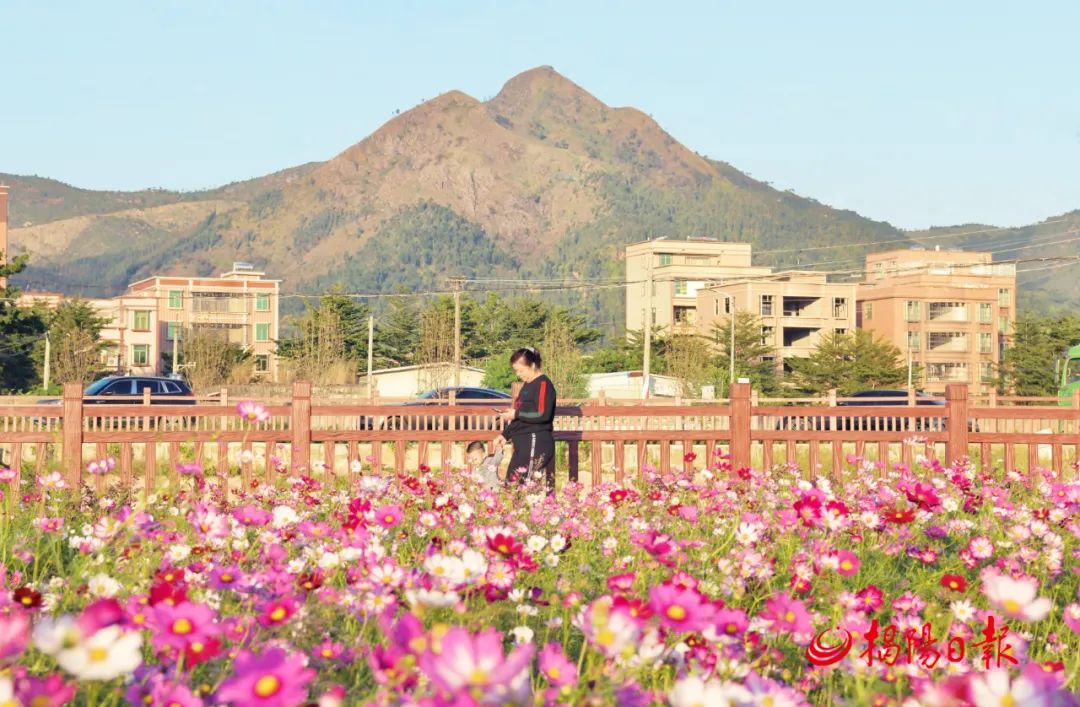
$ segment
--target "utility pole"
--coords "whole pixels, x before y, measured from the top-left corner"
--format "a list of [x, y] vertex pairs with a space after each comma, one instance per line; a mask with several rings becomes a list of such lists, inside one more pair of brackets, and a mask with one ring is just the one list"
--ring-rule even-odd
[[45, 336], [44, 368], [43, 375], [43, 382], [45, 391], [47, 392], [50, 385], [51, 361], [51, 342], [49, 332], [46, 331]]
[[654, 254], [650, 252], [648, 256], [646, 281], [645, 286], [645, 299], [646, 303], [645, 310], [643, 368], [644, 390], [646, 394], [651, 390], [651, 354], [652, 332], [653, 286], [653, 262]]
[[911, 346], [909, 341], [907, 348], [907, 387], [910, 391], [912, 387], [913, 365]]
[[460, 387], [461, 361], [461, 293], [462, 281], [458, 279], [453, 279], [454, 317], [454, 388]]
[[732, 388], [735, 382], [735, 330], [736, 326], [735, 313], [735, 301], [733, 295], [727, 294], [728, 307], [729, 311], [730, 337], [729, 360], [730, 374], [728, 391], [730, 396]]
[[368, 329], [367, 360], [367, 396], [370, 402], [373, 396], [373, 342], [374, 320], [373, 315], [369, 315]]
[[172, 346], [172, 373], [174, 377], [177, 375], [178, 369], [178, 355], [181, 327], [179, 326], [180, 322], [176, 322]]

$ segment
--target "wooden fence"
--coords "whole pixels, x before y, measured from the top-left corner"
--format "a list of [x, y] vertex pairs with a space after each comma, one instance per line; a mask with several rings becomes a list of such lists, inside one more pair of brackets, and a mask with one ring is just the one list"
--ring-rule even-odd
[[[816, 406], [756, 398], [748, 384], [736, 384], [728, 400], [677, 404], [609, 404], [603, 399], [558, 407], [555, 428], [564, 470], [576, 481], [584, 468], [594, 485], [608, 477], [621, 484], [626, 474], [653, 463], [662, 473], [682, 465], [687, 454], [705, 455], [697, 465], [725, 453], [733, 468], [790, 463], [814, 474], [818, 468], [839, 474], [849, 455], [876, 461], [912, 463], [922, 456], [947, 462], [969, 456], [981, 469], [996, 465], [1029, 470], [1043, 464], [1075, 477], [1074, 465], [1080, 455], [1080, 391], [1073, 397], [1071, 406], [970, 407], [965, 385], [949, 385], [943, 405], [908, 404], [843, 406], [843, 399]], [[269, 418], [254, 423], [241, 419], [234, 406], [212, 403], [150, 405], [150, 399], [100, 405], [105, 400], [84, 398], [80, 384], [67, 384], [60, 405], [0, 405], [0, 455], [20, 475], [27, 465], [39, 474], [58, 465], [70, 484], [83, 484], [87, 462], [113, 455], [118, 463], [114, 481], [130, 487], [141, 456], [145, 492], [151, 493], [162, 468], [174, 479], [178, 463], [189, 461], [213, 466], [228, 482], [234, 465], [241, 471], [235, 480], [246, 488], [261, 465], [250, 460], [261, 450], [263, 474], [271, 481], [278, 472], [272, 459], [280, 455], [285, 472], [349, 474], [422, 464], [444, 466], [460, 459], [461, 444], [476, 440], [491, 442], [502, 428], [495, 415], [505, 403], [496, 399], [478, 404], [321, 404], [312, 400], [310, 383], [296, 382], [289, 402], [264, 406]], [[98, 475], [93, 481], [100, 491], [107, 481]]]

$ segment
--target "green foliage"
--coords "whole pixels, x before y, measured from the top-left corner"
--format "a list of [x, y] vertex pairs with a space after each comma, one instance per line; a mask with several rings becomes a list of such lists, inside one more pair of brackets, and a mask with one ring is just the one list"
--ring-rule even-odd
[[373, 360], [376, 368], [387, 368], [415, 364], [415, 356], [419, 346], [419, 310], [413, 301], [404, 297], [391, 298], [389, 307], [384, 314], [376, 319]]
[[309, 218], [305, 217], [292, 235], [292, 243], [295, 249], [301, 252], [305, 252], [310, 249], [332, 233], [334, 229], [349, 218], [348, 213], [333, 207], [322, 210]]
[[1043, 316], [1031, 313], [1021, 313], [1016, 319], [1012, 344], [1005, 350], [1002, 363], [998, 372], [1000, 386], [1019, 396], [1048, 396], [1057, 395], [1059, 382], [1054, 375], [1054, 361], [1059, 360], [1066, 349], [1080, 343], [1080, 315], [1072, 314]]
[[[899, 388], [906, 387], [907, 375], [907, 365], [899, 349], [889, 342], [875, 338], [872, 332], [865, 330], [856, 330], [850, 333], [840, 334], [835, 332], [825, 335], [811, 356], [805, 359], [797, 358], [785, 359], [793, 370], [795, 386], [807, 394], [821, 395], [835, 388], [841, 396], [863, 390]], [[918, 370], [912, 373], [917, 378]]]
[[[51, 389], [56, 390], [64, 383], [78, 381], [86, 384], [92, 382], [102, 370], [99, 355], [105, 346], [100, 337], [101, 331], [110, 321], [106, 318], [99, 316], [97, 310], [84, 300], [78, 299], [62, 300], [53, 310], [46, 309], [40, 314], [47, 321], [50, 340]], [[35, 349], [35, 362], [43, 371], [45, 351], [44, 342], [39, 342]]]
[[257, 219], [266, 218], [276, 211], [282, 202], [283, 194], [280, 189], [272, 189], [261, 193], [254, 197], [250, 202], [248, 206], [248, 213], [250, 217]]
[[403, 209], [393, 217], [368, 241], [357, 252], [345, 254], [341, 267], [311, 280], [310, 286], [316, 290], [338, 283], [355, 290], [389, 292], [401, 287], [411, 291], [444, 289], [446, 276], [487, 277], [499, 274], [510, 275], [520, 266], [514, 257], [499, 247], [481, 227], [466, 220], [444, 206], [425, 201]]
[[484, 374], [481, 385], [495, 389], [508, 391], [511, 383], [518, 379], [509, 362], [509, 355], [493, 355], [483, 363]]
[[[34, 308], [17, 306], [16, 301], [21, 291], [8, 280], [8, 284], [0, 289], [0, 392], [19, 392], [33, 388], [39, 382], [33, 354], [34, 347], [43, 337], [47, 329], [47, 324], [41, 312]], [[8, 278], [24, 270], [27, 260], [26, 256], [19, 256], [0, 266], [0, 277]]]
[[358, 363], [366, 363], [367, 353], [368, 319], [371, 312], [367, 305], [343, 294], [341, 288], [337, 288], [320, 298], [317, 305], [308, 304], [305, 313], [291, 321], [291, 329], [297, 333], [278, 342], [278, 354], [285, 359], [297, 359], [307, 355], [311, 344], [317, 347], [327, 343], [320, 340], [329, 333], [327, 327], [322, 325], [321, 320], [333, 321], [332, 334], [335, 342], [340, 342], [344, 359]]
[[[760, 318], [752, 312], [742, 310], [735, 313], [735, 378], [748, 378], [754, 389], [765, 395], [774, 395], [780, 392], [780, 382], [777, 375], [775, 362], [767, 357], [776, 357], [777, 351], [770, 345], [762, 342]], [[717, 370], [717, 395], [727, 398], [731, 379], [730, 370], [731, 328], [729, 320], [714, 326], [713, 337], [714, 341], [719, 350], [715, 363]]]

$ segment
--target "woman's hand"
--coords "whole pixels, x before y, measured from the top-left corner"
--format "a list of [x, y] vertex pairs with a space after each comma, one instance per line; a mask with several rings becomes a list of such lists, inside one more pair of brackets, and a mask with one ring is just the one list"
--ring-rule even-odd
[[505, 446], [506, 440], [502, 435], [498, 435], [493, 442], [495, 449], [500, 449]]
[[499, 414], [499, 418], [505, 422], [509, 423], [515, 419], [516, 411], [512, 408], [511, 408]]

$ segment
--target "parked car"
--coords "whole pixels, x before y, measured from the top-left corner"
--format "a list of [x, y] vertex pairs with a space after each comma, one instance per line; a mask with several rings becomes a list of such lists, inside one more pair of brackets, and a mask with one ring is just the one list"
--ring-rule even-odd
[[[834, 419], [838, 429], [843, 431], [904, 432], [941, 432], [947, 429], [947, 419], [940, 416], [929, 417], [876, 416], [850, 416], [844, 417], [812, 416], [786, 417], [777, 422], [777, 429], [786, 429], [812, 431], [831, 431]], [[837, 402], [837, 407], [880, 407], [908, 405], [908, 390], [867, 390], [854, 393]], [[915, 406], [945, 407], [945, 400], [922, 393], [916, 393]], [[968, 420], [969, 431], [976, 431], [972, 420]]]
[[[139, 402], [146, 391], [150, 391], [150, 401], [152, 405], [195, 405], [196, 401], [194, 393], [185, 381], [172, 378], [141, 376], [107, 376], [90, 384], [84, 391], [84, 397], [97, 399], [86, 399], [84, 404], [135, 404]], [[38, 400], [38, 404], [63, 404], [61, 399]]]
[[[509, 403], [511, 396], [503, 391], [486, 388], [461, 386], [443, 388], [425, 392], [416, 400], [402, 404], [407, 407], [417, 407], [441, 405], [447, 405], [453, 391], [456, 404], [472, 406], [504, 408]], [[394, 415], [380, 421], [373, 417], [359, 420], [361, 429], [399, 430], [404, 429], [437, 429], [436, 422], [439, 417], [429, 417], [413, 420], [401, 415]], [[442, 416], [442, 429], [464, 429], [470, 418], [463, 416]], [[494, 414], [491, 429], [496, 428]], [[424, 414], [418, 410], [417, 415]], [[453, 425], [456, 417], [456, 427]]]

